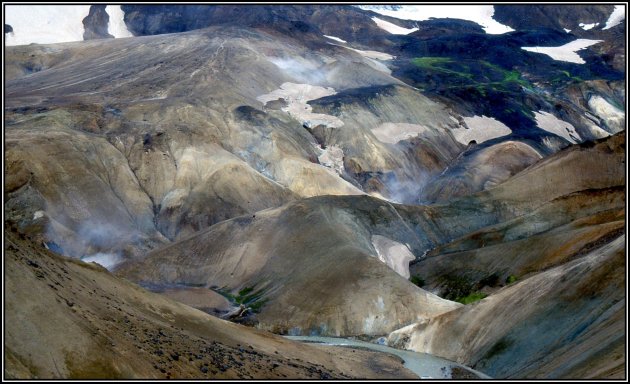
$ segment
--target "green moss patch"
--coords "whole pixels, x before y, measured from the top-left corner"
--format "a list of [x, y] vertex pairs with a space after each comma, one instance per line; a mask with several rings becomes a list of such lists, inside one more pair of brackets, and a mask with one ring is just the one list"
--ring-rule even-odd
[[264, 289], [255, 290], [255, 286], [248, 286], [240, 290], [235, 294], [229, 291], [225, 288], [214, 289], [214, 291], [220, 294], [226, 298], [234, 305], [243, 305], [250, 308], [253, 312], [258, 313], [262, 307], [267, 301], [267, 299], [261, 299], [265, 292]]
[[[465, 87], [470, 87], [474, 88], [484, 96], [488, 90], [497, 91], [513, 91], [515, 87], [523, 87], [531, 90], [533, 88], [529, 82], [521, 77], [520, 72], [513, 70], [507, 70], [489, 62], [482, 60], [457, 60], [447, 57], [419, 57], [411, 60], [412, 64], [420, 68], [424, 72], [427, 77], [428, 83], [435, 83], [436, 89], [444, 88]], [[434, 81], [436, 76], [440, 81]]]
[[466, 296], [457, 298], [458, 299], [454, 300], [465, 305], [473, 303], [487, 297], [487, 294], [480, 292], [475, 292]]

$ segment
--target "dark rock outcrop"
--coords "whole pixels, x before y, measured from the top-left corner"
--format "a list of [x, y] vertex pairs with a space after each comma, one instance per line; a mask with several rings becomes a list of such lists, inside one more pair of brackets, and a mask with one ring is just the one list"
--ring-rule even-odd
[[91, 5], [88, 16], [83, 19], [84, 30], [84, 34], [83, 36], [84, 40], [100, 39], [105, 38], [113, 38], [113, 36], [108, 33], [109, 16], [105, 9], [108, 5]]
[[493, 17], [496, 20], [517, 30], [534, 30], [542, 28], [550, 28], [562, 31], [564, 28], [569, 29], [575, 34], [579, 35], [585, 31], [578, 25], [581, 23], [586, 24], [599, 23], [598, 28], [602, 28], [613, 11], [614, 5], [608, 5], [537, 5], [532, 4], [524, 5], [513, 5], [499, 4], [494, 6], [495, 11]]

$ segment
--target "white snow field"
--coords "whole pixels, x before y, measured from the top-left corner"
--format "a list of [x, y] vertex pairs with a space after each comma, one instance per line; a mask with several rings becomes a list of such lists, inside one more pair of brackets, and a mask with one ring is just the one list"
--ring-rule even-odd
[[82, 21], [89, 13], [90, 5], [5, 5], [5, 24], [11, 25], [13, 32], [5, 35], [5, 46], [24, 45], [33, 43], [44, 44], [79, 41], [83, 40], [84, 27]]
[[405, 28], [378, 18], [374, 17], [371, 19], [376, 23], [378, 27], [390, 33], [395, 34], [405, 35], [409, 34], [418, 30], [418, 28]]
[[[25, 45], [33, 43], [42, 44], [49, 44], [82, 41], [84, 32], [83, 20], [89, 13], [90, 5], [55, 5], [42, 4], [38, 5], [5, 5], [5, 24], [11, 25], [13, 32], [5, 34], [5, 46]], [[116, 38], [129, 37], [133, 36], [124, 23], [124, 13], [119, 5], [108, 5], [105, 10], [109, 16], [108, 33]]]
[[108, 29], [108, 33], [116, 38], [133, 37], [133, 35], [128, 29], [124, 21], [124, 13], [122, 10], [120, 5], [108, 5], [105, 10], [109, 17]]
[[409, 262], [414, 260], [416, 258], [406, 245], [395, 241], [380, 235], [372, 235], [372, 243], [377, 253], [379, 260], [400, 275], [408, 279], [410, 277], [409, 266]]
[[622, 23], [625, 19], [625, 6], [623, 5], [615, 5], [615, 7], [613, 11], [609, 17], [604, 28], [602, 28], [602, 30], [606, 30], [616, 26]]
[[553, 59], [559, 61], [565, 61], [580, 64], [584, 64], [585, 62], [576, 52], [598, 43], [603, 42], [603, 40], [578, 39], [576, 40], [561, 46], [553, 47], [522, 47], [523, 50], [547, 55]]
[[329, 39], [337, 41], [342, 43], [346, 43], [348, 42], [340, 38], [334, 36], [322, 35], [325, 37]]
[[459, 142], [466, 145], [473, 141], [480, 143], [492, 139], [508, 135], [512, 132], [511, 129], [504, 124], [494, 118], [483, 116], [474, 116], [472, 117], [464, 117], [464, 121], [468, 129], [464, 128], [452, 129], [451, 131], [455, 139]]
[[307, 102], [316, 99], [336, 94], [336, 91], [332, 88], [326, 88], [309, 84], [301, 84], [286, 82], [281, 85], [280, 88], [270, 93], [256, 97], [264, 106], [267, 102], [282, 99], [288, 104], [282, 110], [308, 127], [314, 127], [318, 125], [324, 125], [328, 127], [337, 128], [343, 126], [343, 122], [335, 116], [323, 114], [313, 113], [312, 108]]
[[574, 144], [583, 141], [580, 136], [575, 130], [573, 126], [569, 123], [559, 119], [555, 116], [547, 112], [539, 111], [534, 113], [536, 122], [538, 127], [546, 131], [562, 137]]
[[401, 19], [421, 21], [433, 18], [447, 18], [460, 19], [472, 21], [482, 26], [485, 32], [489, 34], [501, 34], [513, 31], [515, 30], [500, 23], [493, 19], [494, 9], [493, 5], [403, 5], [397, 10], [379, 8], [379, 6], [359, 5], [358, 8], [369, 10], [384, 15]]

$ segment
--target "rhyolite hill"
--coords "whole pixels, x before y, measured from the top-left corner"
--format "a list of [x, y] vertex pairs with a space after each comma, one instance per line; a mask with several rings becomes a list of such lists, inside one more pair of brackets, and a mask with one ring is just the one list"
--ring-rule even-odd
[[[117, 11], [101, 5], [86, 9], [81, 42], [5, 46], [5, 377], [15, 378], [413, 378], [398, 359], [385, 354], [295, 343], [272, 334], [355, 337], [447, 358], [498, 378], [623, 378], [625, 374], [625, 22], [606, 28], [616, 9], [613, 5], [567, 6], [495, 6], [493, 18], [514, 31], [492, 35], [470, 19], [403, 20], [390, 15], [406, 9], [322, 5], [180, 6], [121, 5]], [[574, 59], [559, 60], [522, 47], [561, 47], [580, 39], [591, 41]], [[22, 33], [17, 25], [5, 24], [5, 40]]]

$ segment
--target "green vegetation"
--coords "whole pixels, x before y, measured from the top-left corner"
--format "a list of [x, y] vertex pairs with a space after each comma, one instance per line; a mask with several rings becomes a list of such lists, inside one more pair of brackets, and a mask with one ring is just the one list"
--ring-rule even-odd
[[411, 275], [410, 281], [414, 284], [419, 287], [423, 287], [425, 284], [425, 280], [421, 278], [421, 277], [417, 275], [413, 275], [412, 277]]
[[488, 296], [487, 294], [479, 291], [485, 286], [494, 287], [499, 285], [500, 279], [498, 274], [493, 273], [478, 281], [472, 280], [468, 277], [451, 274], [448, 274], [440, 276], [439, 280], [441, 287], [442, 293], [441, 297], [464, 304], [469, 304], [480, 300]]
[[486, 90], [483, 85], [478, 85], [474, 86], [474, 88], [482, 97], [486, 97], [487, 95]]
[[487, 295], [487, 294], [480, 292], [475, 292], [466, 296], [455, 299], [455, 301], [456, 301], [465, 305], [478, 301], [488, 296]]
[[241, 290], [238, 292], [237, 301], [240, 304], [252, 291], [253, 293], [254, 288], [252, 287], [245, 287], [245, 288]]
[[452, 63], [454, 61], [448, 57], [421, 57], [412, 59], [412, 63], [420, 67], [427, 69], [441, 69], [438, 67], [448, 63]]
[[255, 290], [255, 285], [250, 287], [246, 287], [238, 291], [236, 295], [223, 288], [217, 289], [213, 289], [218, 293], [225, 297], [232, 303], [238, 305], [243, 305], [250, 308], [253, 312], [258, 313], [262, 307], [267, 301], [267, 299], [260, 299], [266, 291], [262, 289], [260, 290]]
[[412, 63], [417, 66], [426, 70], [444, 73], [461, 77], [472, 80], [473, 74], [468, 72], [464, 72], [458, 71], [446, 67], [447, 64], [455, 63], [452, 59], [447, 57], [423, 57], [421, 58], [416, 58], [412, 60]]
[[509, 275], [506, 279], [506, 284], [511, 284], [517, 281], [517, 277], [514, 275]]
[[442, 288], [443, 295], [442, 297], [446, 299], [455, 301], [460, 298], [465, 297], [469, 295], [473, 292], [473, 282], [468, 279], [468, 278], [456, 275], [448, 274], [440, 276], [439, 281]]
[[505, 72], [505, 76], [503, 81], [508, 82], [515, 82], [522, 86], [528, 88], [526, 87], [530, 84], [528, 82], [521, 78], [520, 73], [516, 71], [507, 71], [509, 72]]
[[565, 70], [560, 70], [557, 76], [553, 77], [551, 81], [553, 83], [559, 83], [578, 82], [582, 82], [583, 80], [581, 77], [577, 76], [573, 76], [569, 71]]
[[455, 61], [454, 59], [447, 57], [421, 57], [412, 59], [412, 63], [423, 70], [429, 75], [433, 76], [448, 75], [441, 78], [443, 85], [437, 85], [438, 88], [473, 88], [483, 96], [486, 96], [488, 91], [507, 92], [512, 92], [515, 86], [523, 87], [530, 90], [534, 89], [527, 80], [523, 79], [518, 71], [513, 70], [509, 71], [504, 69], [499, 66], [486, 61], [465, 59]]

